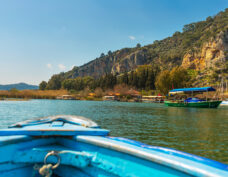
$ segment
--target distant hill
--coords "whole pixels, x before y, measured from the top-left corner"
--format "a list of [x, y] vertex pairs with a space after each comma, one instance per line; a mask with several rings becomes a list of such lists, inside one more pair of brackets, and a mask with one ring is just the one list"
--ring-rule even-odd
[[39, 87], [35, 85], [31, 85], [24, 83], [18, 83], [16, 84], [10, 84], [4, 85], [0, 85], [0, 90], [9, 90], [13, 88], [16, 88], [18, 90], [32, 90], [39, 89]]

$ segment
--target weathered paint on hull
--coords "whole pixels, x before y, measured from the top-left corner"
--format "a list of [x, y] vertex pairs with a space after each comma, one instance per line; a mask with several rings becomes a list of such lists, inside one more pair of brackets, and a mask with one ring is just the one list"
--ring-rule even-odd
[[211, 101], [205, 102], [207, 101], [203, 102], [191, 103], [177, 102], [165, 101], [165, 105], [173, 107], [188, 107], [203, 108], [217, 108], [220, 104], [223, 101]]
[[[61, 162], [59, 167], [52, 172], [56, 175], [63, 177], [72, 177], [76, 176], [83, 177], [100, 176], [105, 177], [128, 176], [138, 176], [142, 177], [153, 176], [176, 177], [180, 176], [185, 177], [199, 176], [224, 177], [228, 175], [228, 166], [208, 159], [181, 152], [171, 149], [146, 145], [135, 141], [122, 138], [110, 137], [86, 136], [79, 136], [71, 138], [37, 138], [15, 136], [12, 140], [8, 139], [8, 140], [0, 137], [1, 146], [0, 147], [0, 177], [32, 177], [30, 176], [40, 177], [37, 170], [33, 170], [34, 164], [39, 164], [42, 166], [46, 153], [52, 151], [60, 152]], [[48, 163], [53, 163], [55, 165], [57, 158], [48, 158]]]
[[[22, 123], [17, 124], [10, 129], [18, 136], [12, 136], [12, 131], [9, 130], [9, 136], [5, 136], [7, 132], [0, 131], [0, 177], [32, 177], [40, 177], [37, 166], [41, 167], [44, 163], [47, 160], [47, 163], [56, 164], [59, 158], [60, 164], [58, 168], [53, 170], [53, 176], [65, 177], [99, 177], [134, 176], [146, 177], [149, 176], [174, 177], [182, 176], [185, 177], [200, 176], [222, 177], [228, 176], [228, 166], [218, 162], [201, 157], [167, 148], [147, 145], [136, 141], [123, 138], [104, 136], [75, 135], [70, 136], [69, 134], [56, 136], [56, 134], [50, 135], [48, 131], [43, 131], [42, 136], [39, 134], [30, 134], [19, 136], [16, 132], [16, 130], [20, 131], [21, 129], [29, 131], [40, 128], [42, 130], [47, 127], [54, 132], [58, 132], [68, 127], [70, 129], [74, 128], [79, 129], [78, 125], [70, 124], [69, 118], [59, 119], [54, 118], [52, 121], [41, 119], [41, 125], [36, 122], [27, 122], [28, 127]], [[54, 151], [58, 156], [50, 156], [45, 160], [45, 156]], [[93, 129], [99, 129], [98, 127]]]

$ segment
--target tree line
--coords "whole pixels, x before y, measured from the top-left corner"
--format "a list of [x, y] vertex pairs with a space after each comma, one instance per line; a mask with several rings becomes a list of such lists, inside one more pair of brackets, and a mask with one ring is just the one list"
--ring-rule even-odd
[[40, 90], [54, 90], [65, 89], [69, 91], [73, 90], [76, 91], [80, 91], [86, 89], [93, 91], [97, 88], [101, 88], [102, 90], [113, 89], [117, 85], [124, 84], [132, 88], [139, 90], [159, 90], [162, 94], [167, 94], [170, 89], [190, 86], [189, 82], [191, 78], [187, 70], [180, 67], [174, 67], [171, 71], [167, 70], [161, 71], [159, 67], [155, 67], [151, 65], [141, 65], [136, 70], [117, 75], [118, 74], [113, 74], [109, 73], [97, 79], [89, 76], [81, 77], [77, 77], [73, 79], [65, 79], [63, 74], [53, 75], [48, 82], [42, 81], [39, 86]]

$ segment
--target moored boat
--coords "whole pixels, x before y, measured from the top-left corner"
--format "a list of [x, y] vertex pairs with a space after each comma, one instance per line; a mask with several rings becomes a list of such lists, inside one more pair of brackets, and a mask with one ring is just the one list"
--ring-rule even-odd
[[61, 177], [86, 176], [100, 176], [104, 177], [109, 176], [138, 176], [142, 177], [147, 176], [164, 176], [168, 177], [181, 176], [228, 176], [228, 165], [204, 158], [172, 149], [148, 145], [124, 138], [116, 137], [110, 137], [108, 130], [102, 129], [94, 122], [83, 117], [77, 116], [70, 116], [63, 115], [59, 116], [55, 116], [17, 123], [11, 126], [7, 129], [0, 129], [0, 176], [17, 176], [21, 177], [40, 176], [56, 176]]
[[194, 95], [204, 93], [202, 92], [207, 92], [216, 91], [214, 88], [210, 87], [202, 87], [200, 88], [186, 88], [174, 89], [169, 92], [169, 95], [174, 96], [179, 95], [183, 95], [187, 98], [181, 97], [180, 98], [182, 99], [177, 99], [175, 98], [171, 100], [167, 100], [163, 103], [165, 103], [165, 105], [175, 107], [186, 107], [205, 108], [216, 108], [220, 105], [222, 101], [218, 100], [209, 100], [206, 96], [206, 99], [200, 99], [196, 97], [194, 97]]
[[207, 101], [197, 102], [193, 102], [177, 101], [165, 101], [165, 105], [175, 107], [188, 107], [203, 108], [217, 108], [220, 104], [223, 101]]
[[164, 101], [165, 97], [163, 96], [154, 96], [150, 95], [152, 96], [142, 96], [142, 102], [149, 103], [164, 103]]
[[224, 106], [228, 106], [228, 99], [227, 99], [223, 101], [222, 101], [221, 105]]

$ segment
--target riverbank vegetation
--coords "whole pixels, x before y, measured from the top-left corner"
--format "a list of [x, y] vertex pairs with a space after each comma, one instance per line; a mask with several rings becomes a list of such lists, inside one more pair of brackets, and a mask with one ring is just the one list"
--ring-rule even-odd
[[141, 92], [145, 90], [145, 91], [154, 90], [159, 90], [163, 95], [167, 94], [170, 89], [175, 88], [190, 86], [191, 75], [189, 74], [187, 70], [180, 67], [175, 67], [170, 71], [167, 70], [160, 72], [160, 68], [149, 65], [142, 65], [138, 67], [134, 71], [128, 72], [118, 75], [110, 74], [106, 74], [99, 78], [94, 78], [89, 76], [72, 78], [64, 78], [63, 75], [54, 75], [48, 82], [42, 81], [39, 86], [40, 90], [56, 90], [65, 89], [71, 93], [84, 92], [82, 93], [89, 92], [93, 92], [97, 95], [101, 95], [100, 92], [104, 93], [110, 90], [116, 90], [119, 86], [118, 92], [122, 92], [122, 90], [126, 90], [126, 86], [128, 90], [134, 89]]
[[35, 99], [56, 99], [56, 97], [60, 95], [64, 95], [68, 94], [68, 91], [66, 90], [22, 90], [12, 89], [8, 91], [6, 90], [1, 90], [0, 93], [0, 98], [4, 99], [5, 98], [18, 98]]
[[161, 93], [166, 94], [167, 94], [172, 87], [172, 89], [177, 88], [182, 88], [189, 87], [191, 86], [190, 79], [191, 81], [191, 76], [188, 72], [188, 71], [180, 67], [176, 67], [171, 70], [172, 71], [165, 70], [162, 72], [157, 76], [155, 84], [157, 89], [161, 91]]

